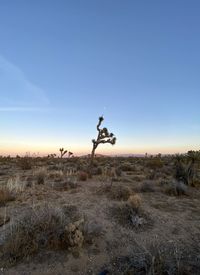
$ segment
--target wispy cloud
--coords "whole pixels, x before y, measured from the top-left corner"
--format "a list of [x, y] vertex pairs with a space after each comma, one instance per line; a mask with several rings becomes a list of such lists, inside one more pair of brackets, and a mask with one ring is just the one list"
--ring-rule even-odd
[[49, 106], [49, 100], [46, 92], [41, 88], [30, 81], [28, 79], [23, 71], [16, 65], [10, 62], [2, 56], [0, 54], [0, 100], [1, 104], [0, 111], [31, 111], [44, 109], [44, 108]]

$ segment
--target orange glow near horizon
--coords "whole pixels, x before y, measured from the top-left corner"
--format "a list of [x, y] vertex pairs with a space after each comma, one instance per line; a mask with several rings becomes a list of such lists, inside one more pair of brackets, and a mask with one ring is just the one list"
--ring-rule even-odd
[[[144, 153], [152, 154], [156, 154], [160, 153], [165, 154], [184, 153], [190, 150], [199, 150], [198, 146], [182, 146], [178, 147], [173, 146], [159, 147], [160, 146], [136, 146], [131, 148], [123, 146], [110, 147], [104, 148], [103, 146], [99, 147], [96, 151], [97, 154], [111, 155], [136, 154], [146, 154]], [[28, 153], [32, 155], [37, 154], [43, 156], [53, 153], [59, 155], [59, 148], [63, 146], [50, 145], [48, 144], [44, 145], [40, 145], [20, 144], [14, 144], [10, 145], [8, 144], [0, 145], [0, 155], [5, 155], [3, 156], [9, 155], [14, 156], [18, 155], [22, 156]], [[74, 147], [66, 148], [73, 152], [75, 156], [86, 155], [91, 153], [91, 147], [84, 147], [78, 146]]]

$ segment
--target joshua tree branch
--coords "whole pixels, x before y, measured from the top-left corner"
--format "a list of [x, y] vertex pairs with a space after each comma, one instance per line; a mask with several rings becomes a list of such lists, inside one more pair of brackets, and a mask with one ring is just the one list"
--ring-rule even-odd
[[109, 133], [108, 129], [104, 127], [104, 128], [101, 129], [100, 127], [104, 119], [102, 115], [100, 118], [99, 116], [99, 120], [97, 125], [97, 129], [98, 133], [96, 141], [95, 139], [92, 140], [93, 146], [91, 154], [91, 166], [92, 166], [95, 153], [95, 151], [99, 144], [102, 144], [109, 143], [113, 145], [116, 143], [116, 138], [113, 133]]

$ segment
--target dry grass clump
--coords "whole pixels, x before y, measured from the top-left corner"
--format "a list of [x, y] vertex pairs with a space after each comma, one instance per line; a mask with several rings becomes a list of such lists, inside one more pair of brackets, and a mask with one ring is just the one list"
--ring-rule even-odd
[[142, 192], [155, 192], [155, 185], [154, 187], [153, 182], [149, 181], [143, 181], [145, 182], [141, 183], [140, 190]]
[[26, 187], [26, 185], [25, 181], [22, 181], [19, 176], [17, 176], [9, 179], [8, 180], [6, 184], [6, 185], [0, 187], [0, 206], [4, 206], [6, 203], [7, 202], [15, 200], [16, 195], [23, 192]]
[[23, 216], [21, 216], [18, 220], [14, 221], [9, 230], [4, 237], [4, 243], [2, 247], [2, 262], [12, 264], [22, 259], [27, 258], [36, 253], [41, 249], [67, 249], [70, 247], [81, 247], [83, 243], [83, 235], [79, 229], [80, 222], [74, 224], [70, 224], [71, 221], [70, 216], [65, 215], [61, 208], [59, 208], [46, 204], [30, 208]]
[[80, 181], [86, 181], [88, 178], [88, 174], [85, 172], [83, 171], [79, 173], [78, 178]]
[[184, 195], [188, 195], [188, 189], [187, 187], [183, 182], [179, 181], [173, 181], [165, 187], [165, 193], [169, 195], [179, 196]]
[[21, 180], [19, 176], [18, 176], [8, 179], [7, 185], [6, 186], [10, 192], [14, 193], [15, 194], [22, 193], [26, 187], [26, 185], [25, 181]]

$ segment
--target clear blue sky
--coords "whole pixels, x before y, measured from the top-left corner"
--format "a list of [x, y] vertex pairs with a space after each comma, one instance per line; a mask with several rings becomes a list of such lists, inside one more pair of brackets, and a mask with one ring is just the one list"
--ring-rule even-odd
[[108, 145], [100, 147], [98, 153], [135, 153], [182, 152], [191, 149], [200, 149], [200, 6], [200, 0], [150, 0], [57, 0], [0, 0], [0, 140], [0, 153], [31, 152], [52, 153], [62, 146], [77, 153], [89, 153], [91, 146], [91, 139], [96, 136], [95, 126], [99, 115], [105, 114], [105, 125], [118, 137], [117, 144], [113, 147]]

